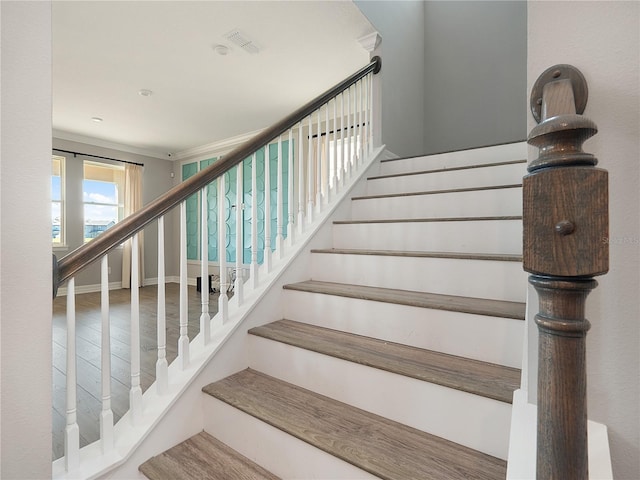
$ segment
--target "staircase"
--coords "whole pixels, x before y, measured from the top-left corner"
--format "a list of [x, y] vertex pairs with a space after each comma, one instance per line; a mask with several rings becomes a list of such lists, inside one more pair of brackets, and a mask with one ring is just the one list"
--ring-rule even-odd
[[351, 219], [333, 223], [333, 248], [311, 250], [308, 281], [286, 285], [282, 293], [282, 320], [250, 329], [247, 338], [249, 368], [205, 387], [205, 432], [143, 463], [139, 469], [150, 479], [199, 478], [372, 478], [405, 479], [505, 478], [513, 391], [519, 387], [525, 310], [526, 276], [521, 267], [522, 221], [521, 181], [526, 161], [514, 157], [515, 147], [505, 146], [424, 157], [381, 161], [376, 175], [368, 177], [365, 195], [352, 198]]

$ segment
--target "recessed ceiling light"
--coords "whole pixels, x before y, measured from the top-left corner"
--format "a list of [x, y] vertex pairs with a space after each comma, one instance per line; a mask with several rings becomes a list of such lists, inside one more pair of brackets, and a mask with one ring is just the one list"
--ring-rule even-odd
[[90, 119], [94, 122], [98, 123], [103, 122], [103, 119], [99, 117], [93, 117]]
[[220, 45], [215, 45], [213, 48], [214, 50], [218, 55], [225, 56], [229, 53], [229, 48], [225, 45], [224, 45], [218, 44]]
[[138, 93], [140, 96], [147, 97], [151, 96], [154, 93], [150, 90], [146, 89], [140, 89]]

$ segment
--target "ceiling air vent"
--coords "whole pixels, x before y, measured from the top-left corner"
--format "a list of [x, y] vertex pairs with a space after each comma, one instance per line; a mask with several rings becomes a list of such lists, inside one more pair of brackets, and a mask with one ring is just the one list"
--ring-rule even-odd
[[235, 29], [223, 36], [231, 42], [251, 54], [255, 54], [259, 53], [260, 49], [254, 43], [238, 30]]

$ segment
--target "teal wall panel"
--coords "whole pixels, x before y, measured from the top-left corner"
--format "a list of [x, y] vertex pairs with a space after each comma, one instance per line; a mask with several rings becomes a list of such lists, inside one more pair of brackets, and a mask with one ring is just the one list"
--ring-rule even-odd
[[[237, 204], [237, 176], [238, 168], [242, 168], [243, 176], [243, 189], [242, 196], [244, 204], [243, 216], [242, 251], [243, 264], [251, 264], [252, 226], [252, 205], [255, 197], [257, 204], [257, 258], [259, 264], [263, 262], [265, 242], [265, 149], [261, 148], [256, 154], [256, 166], [252, 162], [252, 157], [245, 159], [242, 163], [225, 174], [225, 196], [226, 261], [232, 263], [236, 263], [236, 210], [230, 206]], [[218, 262], [218, 186], [217, 181], [206, 187], [208, 215], [208, 260]], [[187, 200], [187, 254], [189, 260], [196, 260], [200, 257], [198, 249], [198, 227], [200, 222], [198, 196], [194, 195]], [[271, 232], [271, 249], [275, 250], [277, 233], [277, 180], [278, 144], [269, 145], [270, 188], [271, 212], [270, 218]], [[288, 219], [288, 170], [289, 166], [288, 151], [288, 141], [282, 141], [283, 219]], [[182, 165], [183, 181], [196, 173], [198, 169], [203, 169], [219, 159], [213, 158], [199, 162]], [[256, 168], [257, 178], [257, 195], [252, 190], [252, 168]], [[286, 237], [286, 227], [282, 235]]]

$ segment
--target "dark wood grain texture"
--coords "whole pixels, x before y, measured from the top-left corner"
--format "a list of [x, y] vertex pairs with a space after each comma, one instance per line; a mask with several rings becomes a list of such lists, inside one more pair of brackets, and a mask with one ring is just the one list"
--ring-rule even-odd
[[538, 411], [537, 478], [541, 480], [561, 478], [574, 479], [588, 478], [587, 409], [586, 395], [587, 383], [586, 356], [586, 336], [591, 324], [585, 319], [585, 307], [586, 297], [596, 284], [594, 279], [572, 280], [563, 280], [556, 278], [531, 276], [530, 282], [538, 291], [540, 310], [535, 318], [539, 333], [538, 356], [539, 360], [538, 375]]
[[538, 157], [528, 165], [529, 174], [523, 179], [523, 267], [532, 274], [529, 280], [539, 294], [539, 312], [535, 318], [539, 333], [538, 363], [537, 448], [536, 475], [538, 479], [588, 479], [586, 335], [590, 325], [585, 316], [586, 297], [597, 284], [591, 277], [606, 273], [608, 269], [608, 179], [606, 171], [595, 168], [598, 159], [582, 150], [582, 143], [597, 132], [596, 124], [579, 114], [586, 104], [586, 82], [580, 71], [569, 65], [556, 65], [543, 72], [532, 89], [531, 104], [536, 120], [541, 122], [530, 133], [528, 143], [539, 148]]
[[512, 402], [513, 391], [519, 388], [521, 371], [517, 369], [395, 343], [297, 322], [285, 319], [249, 330], [250, 334], [360, 364], [454, 389], [508, 403]]
[[[608, 176], [606, 171], [588, 166], [565, 167], [535, 170], [525, 178], [523, 193], [523, 236], [523, 263], [526, 271], [537, 274], [573, 277], [599, 275], [607, 272], [609, 263], [608, 254], [608, 203], [602, 200], [608, 198]], [[561, 222], [567, 222], [573, 227], [563, 231]]]
[[484, 315], [524, 320], [525, 310], [525, 303], [446, 295], [422, 292], [355, 285], [310, 280], [308, 281], [285, 285], [284, 289], [338, 296], [397, 304], [432, 309], [454, 311], [479, 315]]
[[204, 387], [204, 392], [295, 437], [383, 479], [396, 480], [418, 479], [429, 480], [482, 479], [504, 479], [506, 474], [506, 462], [440, 438], [303, 389], [252, 370], [246, 370]]
[[197, 435], [148, 460], [139, 467], [140, 471], [151, 480], [278, 480], [279, 478], [240, 454], [204, 431]]

